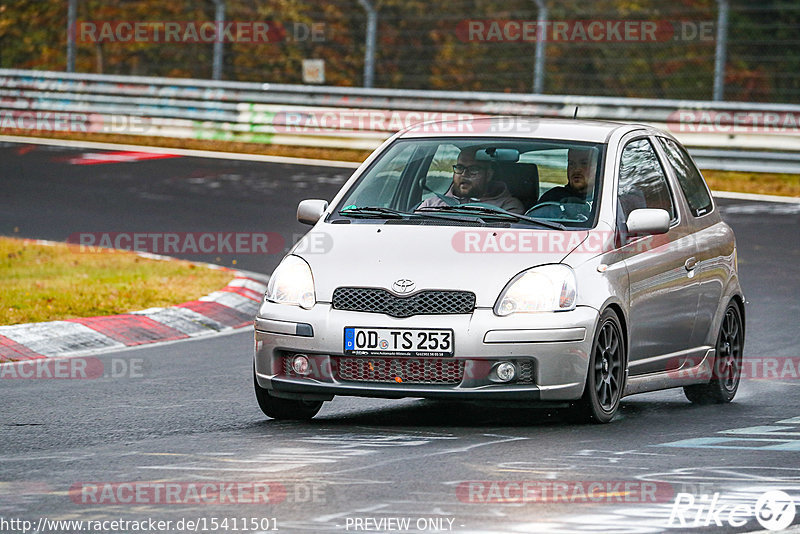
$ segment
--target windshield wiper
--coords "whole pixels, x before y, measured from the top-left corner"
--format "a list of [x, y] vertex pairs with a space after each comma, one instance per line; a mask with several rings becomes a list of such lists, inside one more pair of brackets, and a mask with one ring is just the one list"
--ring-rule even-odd
[[482, 206], [466, 204], [448, 206], [426, 207], [418, 210], [418, 212], [439, 211], [458, 212], [462, 212], [485, 215], [505, 220], [524, 221], [533, 223], [548, 228], [558, 230], [566, 230], [565, 226], [559, 223], [535, 218], [511, 212], [495, 206]]
[[[433, 213], [417, 212], [411, 213], [383, 207], [375, 207], [366, 206], [362, 207], [348, 207], [341, 209], [338, 213], [344, 216], [356, 218], [360, 217], [378, 219], [420, 219], [436, 219], [454, 221], [463, 221], [464, 217], [454, 217], [441, 213]], [[467, 213], [467, 215], [479, 220], [479, 214]]]
[[412, 214], [389, 208], [364, 206], [365, 207], [347, 207], [338, 211], [339, 215], [356, 218], [360, 217], [369, 218], [394, 219], [402, 219], [414, 216]]

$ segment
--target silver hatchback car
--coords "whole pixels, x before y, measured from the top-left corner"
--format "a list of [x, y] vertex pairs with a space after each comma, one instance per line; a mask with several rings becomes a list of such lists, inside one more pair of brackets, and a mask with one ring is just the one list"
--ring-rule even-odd
[[649, 126], [590, 121], [498, 117], [416, 125], [393, 136], [362, 164], [329, 205], [325, 200], [305, 200], [298, 206], [298, 219], [314, 228], [298, 242], [273, 273], [255, 321], [254, 382], [259, 405], [267, 416], [280, 419], [308, 419], [336, 395], [390, 398], [407, 397], [556, 403], [594, 422], [610, 422], [623, 396], [681, 386], [692, 403], [724, 403], [733, 399], [739, 384], [745, 329], [744, 297], [739, 283], [735, 240], [731, 228], [723, 222], [702, 176], [684, 148], [669, 134]]

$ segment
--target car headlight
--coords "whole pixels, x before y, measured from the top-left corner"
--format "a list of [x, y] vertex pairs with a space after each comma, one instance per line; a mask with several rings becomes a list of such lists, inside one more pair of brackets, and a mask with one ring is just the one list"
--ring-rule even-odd
[[513, 313], [524, 312], [567, 311], [575, 308], [576, 298], [576, 279], [573, 270], [565, 265], [557, 264], [537, 267], [527, 270], [513, 278], [502, 291], [494, 308], [495, 315], [506, 316]]
[[266, 300], [277, 303], [295, 305], [308, 309], [312, 308], [316, 302], [313, 278], [310, 266], [298, 256], [290, 255], [285, 257], [270, 277], [265, 295]]

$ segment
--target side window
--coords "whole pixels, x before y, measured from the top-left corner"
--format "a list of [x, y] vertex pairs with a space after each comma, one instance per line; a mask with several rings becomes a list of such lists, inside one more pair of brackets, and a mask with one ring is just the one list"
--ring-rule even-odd
[[668, 161], [674, 170], [681, 188], [693, 215], [697, 217], [707, 214], [713, 209], [712, 200], [701, 174], [685, 150], [672, 140], [658, 137], [667, 156]]
[[663, 209], [669, 212], [672, 221], [677, 217], [667, 182], [666, 176], [652, 145], [648, 139], [644, 138], [632, 141], [625, 146], [621, 155], [619, 181], [618, 198], [625, 220], [631, 211], [638, 208], [652, 208]]

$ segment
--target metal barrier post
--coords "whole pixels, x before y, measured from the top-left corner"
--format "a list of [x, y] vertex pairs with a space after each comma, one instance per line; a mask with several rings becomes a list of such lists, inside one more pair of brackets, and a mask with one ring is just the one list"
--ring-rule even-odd
[[717, 0], [718, 8], [717, 34], [716, 41], [713, 98], [714, 101], [721, 101], [724, 99], [725, 67], [726, 59], [727, 39], [729, 8], [729, 0]]
[[548, 11], [545, 0], [534, 0], [538, 8], [537, 25], [537, 38], [535, 56], [533, 91], [534, 94], [541, 94], [543, 90], [546, 43], [547, 33]]
[[367, 27], [365, 53], [364, 66], [364, 87], [370, 88], [374, 86], [374, 71], [377, 27], [377, 19], [378, 13], [373, 4], [368, 0], [358, 0], [367, 13]]
[[222, 33], [221, 29], [225, 21], [225, 0], [213, 0], [215, 4], [215, 15], [216, 37], [213, 48], [213, 57], [212, 78], [215, 80], [220, 80], [222, 75], [223, 59], [223, 43], [221, 37]]
[[68, 6], [67, 29], [67, 49], [66, 72], [75, 72], [76, 46], [77, 30], [76, 23], [77, 0], [68, 0]]

